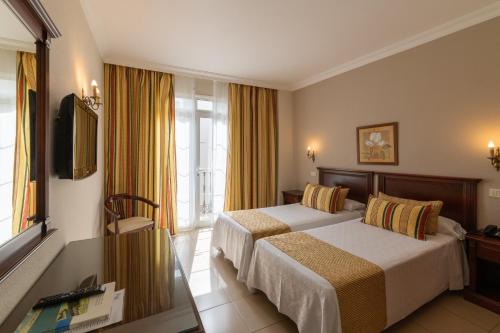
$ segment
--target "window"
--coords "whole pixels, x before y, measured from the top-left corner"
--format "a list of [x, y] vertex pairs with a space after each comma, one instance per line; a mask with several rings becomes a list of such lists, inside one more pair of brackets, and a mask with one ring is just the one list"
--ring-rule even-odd
[[208, 99], [204, 98], [203, 99], [197, 98], [196, 103], [196, 107], [197, 111], [213, 111], [213, 101]]
[[197, 166], [198, 182], [198, 189], [199, 199], [197, 215], [198, 217], [198, 224], [203, 226], [210, 225], [213, 217], [213, 200], [212, 196], [213, 192], [212, 188], [213, 180], [212, 164], [213, 138], [213, 113], [213, 102], [210, 100], [196, 98], [196, 124], [197, 130], [196, 132], [198, 144], [197, 148], [198, 152]]

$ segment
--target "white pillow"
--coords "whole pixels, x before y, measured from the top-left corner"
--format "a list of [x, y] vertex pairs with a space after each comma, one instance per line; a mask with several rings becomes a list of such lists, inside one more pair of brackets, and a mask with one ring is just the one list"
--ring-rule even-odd
[[438, 233], [446, 234], [455, 237], [460, 240], [464, 240], [467, 232], [466, 231], [459, 223], [451, 219], [442, 216], [438, 216]]
[[359, 210], [364, 210], [366, 207], [366, 205], [360, 202], [346, 198], [345, 201], [344, 206], [344, 210], [352, 211]]

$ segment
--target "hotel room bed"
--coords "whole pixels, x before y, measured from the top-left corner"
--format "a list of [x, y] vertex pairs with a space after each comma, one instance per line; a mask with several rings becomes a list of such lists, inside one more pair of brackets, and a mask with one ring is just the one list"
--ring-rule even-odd
[[[225, 258], [229, 259], [238, 270], [237, 279], [245, 282], [254, 246], [254, 242], [251, 232], [246, 229], [237, 222], [230, 216], [222, 212], [214, 223], [212, 233], [212, 246], [223, 251]], [[334, 214], [325, 212], [315, 209], [309, 208], [299, 203], [295, 204], [264, 208], [258, 210], [288, 225], [292, 231], [298, 231], [335, 224], [355, 219], [361, 216], [361, 211], [351, 211], [343, 210]]]
[[[462, 245], [459, 240], [463, 238], [464, 230], [476, 230], [476, 191], [478, 179], [378, 173], [378, 189], [388, 195], [425, 201], [436, 199], [444, 201], [436, 235], [427, 235], [425, 241], [363, 223], [359, 219], [338, 224], [259, 240], [256, 242], [247, 278], [247, 287], [262, 290], [279, 310], [294, 320], [301, 332], [341, 332], [343, 325], [340, 319], [346, 317], [351, 329], [357, 322], [374, 323], [365, 318], [375, 313], [375, 309], [384, 308], [383, 320], [376, 321], [377, 330], [391, 325], [405, 317], [446, 290], [462, 289], [467, 268]], [[344, 308], [339, 303], [347, 304], [350, 299], [364, 311], [353, 311], [354, 307]], [[365, 274], [365, 267], [371, 268], [374, 275]], [[361, 261], [366, 267], [356, 266]], [[350, 285], [349, 290], [345, 292], [345, 285]]]
[[[251, 233], [227, 214], [221, 213], [214, 224], [211, 243], [212, 247], [222, 251], [225, 257], [230, 260], [238, 271], [237, 280], [245, 282], [254, 246], [254, 241]], [[361, 217], [361, 211], [349, 211], [345, 210], [332, 214], [303, 206], [299, 204], [294, 204], [258, 209], [262, 212], [288, 225], [292, 231], [299, 231], [339, 223]], [[319, 172], [319, 184], [327, 186], [342, 186], [350, 189], [347, 199], [365, 203], [373, 188], [373, 173], [368, 171], [358, 171], [339, 169], [318, 168]]]
[[[462, 250], [456, 238], [449, 235], [439, 234], [432, 236], [426, 241], [421, 241], [396, 233], [362, 223], [358, 219], [344, 223], [303, 231], [311, 236], [371, 262], [382, 268], [385, 274], [387, 321], [387, 327], [402, 319], [447, 289], [463, 289]], [[254, 252], [249, 269], [247, 280], [247, 286], [263, 291], [279, 310], [295, 321], [300, 332], [341, 332], [339, 308], [335, 288], [325, 279], [293, 259], [264, 239], [256, 241]]]

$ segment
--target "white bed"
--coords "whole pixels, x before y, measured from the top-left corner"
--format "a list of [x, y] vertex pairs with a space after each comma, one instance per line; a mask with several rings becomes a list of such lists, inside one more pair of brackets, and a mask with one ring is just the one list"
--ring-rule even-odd
[[[238, 269], [237, 279], [243, 282], [246, 281], [247, 274], [254, 246], [254, 242], [251, 233], [229, 216], [221, 212], [213, 226], [211, 245], [217, 249], [222, 251], [227, 259], [231, 260], [235, 268]], [[361, 211], [349, 211], [345, 210], [332, 214], [315, 209], [309, 208], [297, 203], [298, 204], [285, 205], [258, 209], [261, 211], [290, 226], [291, 231], [298, 231], [335, 224], [346, 221], [358, 218], [362, 215]]]
[[[463, 251], [456, 237], [442, 233], [430, 237], [424, 242], [399, 234], [365, 224], [357, 220], [304, 231], [319, 239], [367, 260], [381, 267], [385, 271], [387, 316], [387, 327], [399, 321], [446, 290], [462, 289], [464, 284], [463, 275]], [[262, 290], [279, 310], [295, 321], [300, 332], [341, 332], [341, 327], [336, 291], [329, 282], [276, 248], [264, 239], [260, 239], [256, 243], [247, 278], [247, 287]]]

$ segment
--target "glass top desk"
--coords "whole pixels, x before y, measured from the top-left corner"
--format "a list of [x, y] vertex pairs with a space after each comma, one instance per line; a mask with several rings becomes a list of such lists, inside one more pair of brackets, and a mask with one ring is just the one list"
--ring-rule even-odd
[[200, 318], [179, 261], [175, 254], [173, 243], [167, 230], [150, 230], [133, 233], [71, 242], [63, 249], [7, 318], [0, 328], [0, 332], [13, 332], [32, 306], [42, 297], [76, 289], [84, 278], [97, 273], [98, 284], [116, 281], [115, 290], [125, 289], [124, 310], [124, 320], [119, 323], [99, 330], [109, 332], [204, 332]]

